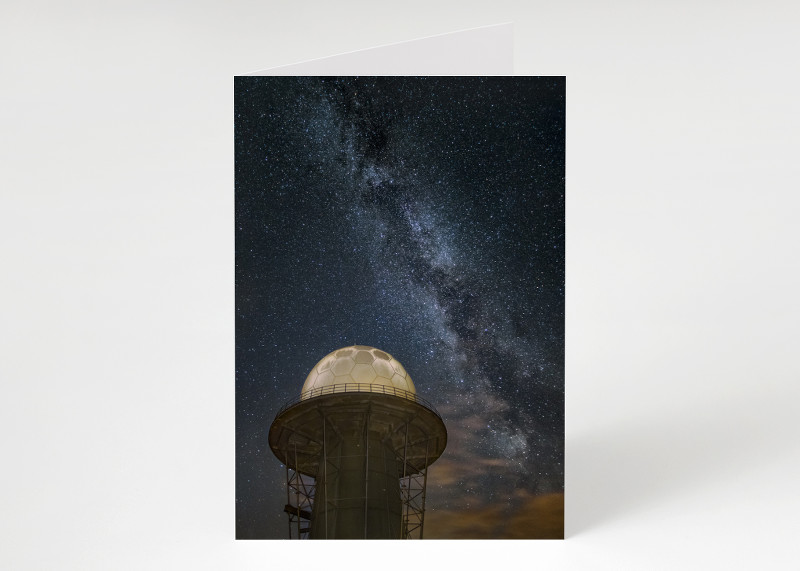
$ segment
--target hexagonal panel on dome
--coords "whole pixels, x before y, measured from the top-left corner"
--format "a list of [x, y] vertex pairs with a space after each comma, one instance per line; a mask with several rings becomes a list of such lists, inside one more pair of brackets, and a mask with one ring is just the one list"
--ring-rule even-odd
[[354, 359], [357, 364], [369, 364], [373, 362], [374, 358], [373, 354], [369, 351], [363, 350], [359, 350], [355, 355]]
[[355, 382], [350, 374], [340, 375], [335, 376], [333, 384], [339, 385], [340, 384], [351, 384]]
[[392, 359], [391, 363], [396, 372], [404, 376], [408, 375], [407, 374], [404, 368], [400, 363], [400, 362], [395, 359]]
[[376, 372], [371, 364], [356, 364], [352, 370], [351, 375], [355, 382], [360, 383], [371, 383], [376, 377]]
[[313, 385], [315, 388], [325, 386], [333, 383], [334, 379], [334, 375], [330, 370], [326, 370], [318, 375], [317, 376], [315, 381]]
[[331, 356], [327, 356], [320, 361], [316, 368], [319, 372], [325, 371], [325, 370], [329, 369], [334, 360]]
[[373, 349], [372, 352], [375, 357], [382, 360], [388, 361], [392, 359], [392, 357], [388, 354], [378, 349]]
[[336, 376], [342, 375], [349, 374], [353, 368], [355, 364], [353, 360], [349, 357], [339, 357], [333, 364], [331, 369]]
[[373, 369], [375, 370], [378, 376], [390, 379], [395, 373], [389, 362], [381, 359], [376, 359], [372, 364]]
[[339, 350], [334, 353], [337, 358], [344, 357], [352, 355], [354, 349], [350, 348], [345, 348]]
[[405, 390], [409, 390], [408, 385], [406, 381], [406, 377], [402, 376], [398, 374], [396, 374], [392, 377], [391, 381], [394, 386], [399, 389]]

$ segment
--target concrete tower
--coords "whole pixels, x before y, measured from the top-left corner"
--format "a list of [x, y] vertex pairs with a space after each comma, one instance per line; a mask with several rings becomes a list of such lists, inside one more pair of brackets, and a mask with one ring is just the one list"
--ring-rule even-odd
[[446, 445], [447, 433], [442, 419], [432, 406], [417, 395], [412, 380], [401, 364], [386, 352], [368, 346], [353, 346], [340, 349], [324, 357], [309, 373], [299, 397], [284, 406], [273, 421], [269, 434], [269, 443], [273, 452], [286, 467], [287, 499], [285, 510], [289, 515], [289, 537], [321, 539], [359, 539], [422, 538], [428, 466], [442, 454]]

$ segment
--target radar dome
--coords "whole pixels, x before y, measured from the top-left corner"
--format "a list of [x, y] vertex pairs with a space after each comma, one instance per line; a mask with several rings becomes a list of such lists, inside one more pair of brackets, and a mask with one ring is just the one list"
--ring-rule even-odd
[[400, 363], [389, 354], [376, 348], [360, 345], [356, 345], [339, 349], [329, 354], [320, 360], [307, 376], [301, 392], [301, 398], [307, 398], [330, 392], [377, 392], [394, 393], [393, 389], [397, 389], [398, 396], [405, 396], [401, 391], [407, 392], [412, 399], [416, 391], [411, 378]]

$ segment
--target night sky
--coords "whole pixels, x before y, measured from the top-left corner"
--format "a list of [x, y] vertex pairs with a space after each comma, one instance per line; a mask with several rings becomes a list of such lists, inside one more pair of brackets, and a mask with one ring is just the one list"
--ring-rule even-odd
[[565, 79], [508, 77], [355, 78], [237, 77], [235, 81], [236, 319], [236, 533], [238, 538], [286, 538], [284, 469], [269, 449], [268, 429], [282, 403], [298, 396], [306, 376], [319, 359], [337, 348], [360, 343], [388, 351], [406, 367], [420, 395], [435, 405], [448, 429], [448, 448], [429, 471], [425, 538], [561, 537], [563, 524], [564, 428], [564, 169]]

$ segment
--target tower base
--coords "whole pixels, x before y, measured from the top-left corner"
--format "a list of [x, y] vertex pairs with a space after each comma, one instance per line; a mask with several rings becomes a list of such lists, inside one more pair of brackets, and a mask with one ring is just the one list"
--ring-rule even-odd
[[[279, 412], [271, 428], [269, 437], [271, 450], [286, 464], [289, 501], [286, 511], [296, 525], [298, 536], [319, 539], [387, 539], [421, 537], [423, 531], [427, 467], [440, 456], [446, 445], [446, 430], [439, 414], [423, 404], [395, 395], [355, 391], [303, 399], [286, 407]], [[313, 485], [307, 483], [308, 478], [314, 478]]]

